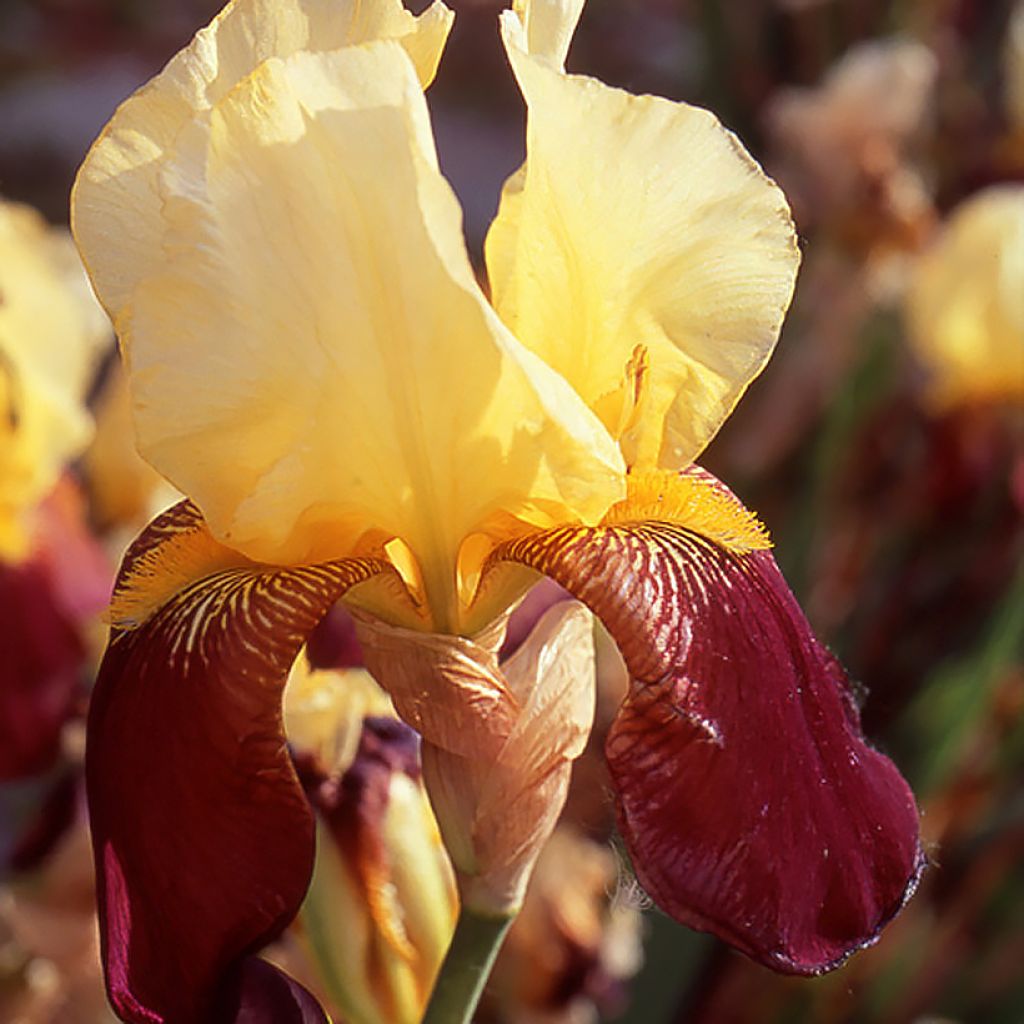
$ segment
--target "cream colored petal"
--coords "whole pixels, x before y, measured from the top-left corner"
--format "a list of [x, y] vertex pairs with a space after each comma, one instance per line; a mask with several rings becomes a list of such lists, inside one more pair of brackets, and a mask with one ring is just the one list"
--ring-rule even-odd
[[563, 68], [571, 41], [584, 6], [585, 0], [513, 0], [513, 10], [524, 27], [528, 53], [546, 59], [559, 69]]
[[304, 754], [312, 754], [325, 771], [339, 776], [349, 769], [357, 753], [364, 718], [371, 716], [395, 716], [389, 699], [365, 669], [313, 669], [303, 652], [295, 662], [289, 675], [284, 697], [285, 730], [291, 747]]
[[66, 233], [50, 228], [35, 211], [25, 206], [0, 202], [0, 556], [14, 557], [25, 542], [22, 515], [52, 488], [66, 463], [83, 449], [90, 437], [91, 421], [83, 402], [103, 346], [111, 343], [109, 328], [89, 290], [81, 264]]
[[907, 313], [910, 335], [916, 354], [928, 374], [929, 399], [940, 407], [979, 400], [1024, 399], [1024, 185], [1000, 185], [982, 191], [956, 209], [934, 247], [921, 258], [908, 293]]
[[508, 184], [485, 250], [496, 309], [518, 338], [567, 378], [621, 442], [627, 462], [672, 467], [686, 465], [701, 451], [771, 354], [792, 292], [799, 257], [786, 199], [729, 132], [708, 111], [650, 96], [632, 96], [591, 79], [561, 74], [548, 59], [531, 56], [526, 31], [515, 12], [505, 12], [501, 21], [505, 45], [529, 108], [526, 166]]
[[419, 562], [438, 628], [455, 628], [454, 562], [463, 537], [500, 510], [534, 522], [598, 518], [623, 489], [621, 463], [611, 439], [566, 383], [508, 334], [482, 296], [465, 253], [457, 201], [436, 169], [424, 99], [407, 55], [392, 42], [265, 62], [210, 113], [181, 133], [161, 176], [166, 242], [118, 323], [132, 378], [140, 451], [200, 506], [218, 540], [258, 560], [292, 563], [341, 556], [370, 528], [404, 538]]
[[401, 0], [233, 0], [189, 45], [172, 59], [162, 73], [122, 104], [87, 156], [73, 190], [72, 217], [75, 236], [86, 253], [97, 294], [115, 320], [130, 299], [133, 289], [152, 269], [164, 228], [158, 179], [164, 156], [186, 124], [210, 109], [264, 60], [304, 52], [324, 52], [383, 39], [397, 39], [412, 59], [424, 89], [432, 80], [455, 15], [439, 0], [417, 18], [403, 8]]

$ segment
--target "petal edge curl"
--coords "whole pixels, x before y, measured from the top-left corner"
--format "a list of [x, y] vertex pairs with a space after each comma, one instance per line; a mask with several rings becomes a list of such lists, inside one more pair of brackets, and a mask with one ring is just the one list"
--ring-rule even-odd
[[680, 469], [692, 461], [708, 443], [772, 353], [792, 294], [800, 256], [787, 200], [740, 143], [709, 111], [659, 97], [631, 94], [588, 77], [565, 74], [554, 60], [569, 44], [552, 32], [532, 39], [533, 26], [550, 19], [571, 33], [559, 0], [533, 0], [501, 15], [504, 46], [528, 107], [527, 161], [507, 182], [484, 249], [496, 310], [517, 337], [565, 377], [619, 440], [628, 465]]
[[[492, 558], [519, 561], [551, 577], [593, 608], [618, 643], [634, 681], [606, 742], [606, 754], [618, 794], [620, 826], [641, 882], [660, 906], [683, 923], [715, 934], [764, 965], [786, 973], [817, 974], [840, 965], [853, 951], [872, 943], [913, 892], [924, 865], [914, 798], [893, 763], [865, 743], [846, 678], [835, 659], [815, 638], [767, 550], [734, 552], [674, 522], [647, 521], [541, 532], [502, 544]], [[693, 472], [720, 494], [730, 492], [704, 473]]]
[[[285, 570], [251, 564], [201, 574], [156, 608], [136, 629], [115, 629], [96, 683], [89, 717], [86, 774], [96, 869], [102, 947], [110, 1000], [123, 1020], [148, 1024], [185, 1024], [221, 1020], [226, 989], [237, 981], [243, 958], [277, 935], [296, 913], [308, 883], [313, 864], [313, 820], [287, 752], [282, 728], [281, 695], [287, 674], [302, 641], [331, 604], [350, 586], [390, 569], [374, 559], [353, 560]], [[204, 541], [202, 522], [195, 508], [184, 502], [156, 520], [127, 554], [119, 583], [122, 588], [161, 545], [190, 534]]]

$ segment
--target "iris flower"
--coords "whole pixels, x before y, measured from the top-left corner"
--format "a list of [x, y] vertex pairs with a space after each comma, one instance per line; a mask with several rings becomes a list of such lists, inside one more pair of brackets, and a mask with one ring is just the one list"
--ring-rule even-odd
[[1024, 393], [1024, 185], [1002, 184], [979, 191], [955, 209], [930, 248], [924, 252], [914, 270], [906, 302], [908, 334], [918, 360], [926, 374], [927, 402], [935, 411], [946, 411], [960, 406], [1004, 402], [1019, 403]]
[[[911, 892], [922, 865], [915, 801], [892, 763], [864, 742], [846, 677], [814, 637], [774, 564], [765, 530], [726, 488], [693, 463], [772, 352], [792, 290], [799, 256], [785, 198], [709, 112], [567, 74], [563, 63], [582, 3], [523, 0], [501, 16], [502, 41], [528, 106], [527, 161], [507, 183], [485, 248], [491, 300], [480, 288], [464, 247], [458, 203], [438, 168], [425, 99], [452, 17], [440, 2], [415, 19], [394, 0], [234, 0], [165, 70], [120, 107], [84, 162], [73, 196], [73, 227], [98, 294], [114, 321], [131, 379], [139, 450], [189, 499], [154, 521], [125, 556], [112, 608], [113, 632], [92, 700], [87, 771], [108, 990], [122, 1019], [144, 1022], [228, 1021], [252, 991], [285, 984], [247, 958], [293, 917], [311, 876], [314, 823], [286, 753], [280, 690], [303, 639], [337, 599], [358, 610], [368, 663], [410, 724], [463, 750], [483, 733], [501, 735], [516, 697], [473, 664], [472, 646], [543, 573], [587, 603], [615, 637], [634, 681], [606, 743], [621, 829], [641, 882], [664, 910], [783, 972], [819, 973], [874, 939]], [[448, 650], [466, 673], [431, 671], [426, 651]]]
[[101, 351], [109, 342], [109, 326], [91, 293], [68, 233], [51, 229], [34, 209], [0, 199], [0, 781], [45, 773], [58, 757], [62, 727], [74, 709], [85, 659], [84, 625], [105, 605], [109, 590], [109, 566], [85, 527], [82, 498], [74, 482], [62, 473], [88, 442], [92, 426], [84, 401]]

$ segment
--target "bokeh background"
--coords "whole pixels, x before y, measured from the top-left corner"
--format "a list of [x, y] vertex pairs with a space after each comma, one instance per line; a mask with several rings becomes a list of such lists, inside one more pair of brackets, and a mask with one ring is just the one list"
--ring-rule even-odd
[[[554, 862], [538, 909], [498, 975], [482, 1019], [511, 1024], [605, 1021], [627, 1024], [958, 1021], [967, 1024], [1023, 1024], [1024, 1016], [1024, 398], [1024, 336], [951, 368], [913, 325], [933, 314], [912, 310], [919, 267], [964, 203], [1001, 184], [1024, 188], [1024, 5], [1000, 0], [590, 0], [568, 64], [620, 87], [706, 105], [735, 131], [790, 195], [805, 259], [778, 353], [702, 459], [769, 525], [784, 572], [813, 623], [858, 681], [866, 732], [903, 769], [918, 795], [931, 866], [916, 897], [878, 943], [832, 975], [811, 981], [779, 977], [645, 907], [615, 858], [598, 761], [581, 763], [567, 817], [575, 836], [591, 846], [566, 852], [576, 871]], [[69, 187], [88, 145], [119, 102], [160, 68], [220, 6], [209, 0], [0, 0], [0, 196], [33, 204], [55, 225], [66, 224]], [[80, 720], [101, 625], [82, 619], [81, 687], [66, 710], [59, 751], [30, 776], [2, 785], [0, 832], [0, 1020], [84, 1024], [108, 1020], [96, 971], [89, 866], [80, 820]], [[523, 109], [497, 39], [497, 0], [456, 0], [457, 22], [430, 98], [443, 167], [462, 200], [471, 250], [478, 254], [503, 181], [523, 157]], [[71, 467], [85, 530], [103, 538], [111, 562], [132, 526], [92, 474], [88, 455]], [[95, 412], [105, 410], [112, 369], [102, 359], [88, 397]], [[100, 429], [124, 441], [127, 423], [108, 415]], [[605, 650], [609, 703], [617, 686], [614, 655]]]

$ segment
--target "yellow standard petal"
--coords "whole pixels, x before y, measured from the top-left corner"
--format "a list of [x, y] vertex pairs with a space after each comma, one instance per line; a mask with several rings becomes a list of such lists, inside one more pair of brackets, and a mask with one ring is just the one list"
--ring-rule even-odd
[[907, 315], [910, 335], [916, 354], [928, 374], [929, 399], [939, 408], [974, 401], [1024, 399], [1024, 185], [1000, 185], [983, 190], [957, 208], [934, 246], [921, 258], [908, 294]]
[[630, 95], [589, 78], [566, 75], [560, 68], [577, 7], [557, 0], [523, 0], [501, 17], [505, 46], [529, 109], [526, 164], [507, 182], [498, 216], [487, 239], [486, 256], [496, 309], [518, 338], [569, 380], [621, 444], [627, 463], [676, 469], [689, 463], [705, 446], [772, 353], [792, 291], [799, 257], [786, 199], [735, 139], [708, 111], [654, 97]]
[[513, 10], [523, 26], [528, 53], [547, 60], [558, 69], [563, 68], [570, 44], [586, 0], [549, 0], [539, 3], [534, 0], [513, 0]]
[[[596, 521], [623, 491], [621, 458], [605, 430], [567, 384], [507, 332], [480, 293], [464, 249], [458, 203], [437, 169], [425, 101], [412, 62], [396, 42], [380, 42], [329, 53], [304, 53], [263, 62], [208, 113], [185, 126], [163, 159], [158, 184], [162, 222], [160, 242], [117, 322], [134, 390], [140, 451], [200, 507], [217, 539], [259, 561], [298, 563], [345, 556], [368, 531], [402, 538], [419, 564], [435, 628], [455, 629], [458, 617], [455, 563], [462, 539], [501, 512], [533, 522]], [[80, 237], [89, 265], [100, 275], [117, 255]]]
[[105, 259], [89, 267], [97, 293], [115, 321], [131, 298], [133, 289], [157, 264], [164, 229], [158, 180], [166, 153], [187, 123], [209, 111], [263, 61], [272, 57], [287, 57], [301, 51], [326, 52], [350, 45], [396, 38], [412, 59], [423, 88], [431, 83], [455, 15], [439, 0], [417, 18], [403, 8], [401, 0], [233, 0], [187, 47], [172, 59], [162, 73], [127, 100], [93, 146], [79, 175], [72, 204], [72, 224], [77, 241], [87, 251], [106, 250]]
[[0, 202], [0, 557], [15, 557], [23, 552], [26, 541], [24, 513], [53, 487], [65, 463], [79, 453], [88, 441], [92, 424], [83, 403], [101, 347], [109, 341], [109, 326], [91, 294], [81, 264], [66, 233], [50, 228], [34, 210], [17, 204]]

